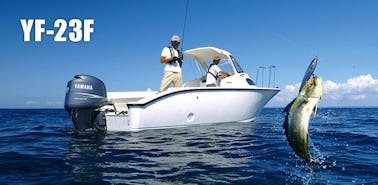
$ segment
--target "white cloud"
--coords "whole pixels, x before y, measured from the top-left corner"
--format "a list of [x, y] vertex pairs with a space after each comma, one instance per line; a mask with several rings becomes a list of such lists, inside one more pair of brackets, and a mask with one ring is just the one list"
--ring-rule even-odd
[[272, 104], [276, 106], [284, 106], [293, 100], [296, 96], [298, 94], [300, 83], [298, 83], [294, 85], [285, 85], [285, 87], [271, 100], [270, 104]]
[[[337, 83], [331, 80], [325, 80], [323, 83], [323, 94], [322, 98], [319, 102], [320, 106], [378, 106], [378, 79], [374, 79], [371, 74], [368, 74], [355, 77], [348, 79], [343, 83]], [[284, 106], [294, 99], [297, 94], [299, 89], [300, 83], [293, 85], [286, 85], [277, 96], [272, 99], [268, 106]]]
[[17, 100], [10, 102], [10, 105], [6, 107], [8, 108], [61, 108], [63, 107], [64, 99], [61, 97], [27, 97], [27, 99], [23, 99], [23, 97], [19, 97], [17, 98], [13, 98]]
[[29, 100], [25, 102], [26, 105], [30, 105], [37, 104], [37, 102], [32, 100]]

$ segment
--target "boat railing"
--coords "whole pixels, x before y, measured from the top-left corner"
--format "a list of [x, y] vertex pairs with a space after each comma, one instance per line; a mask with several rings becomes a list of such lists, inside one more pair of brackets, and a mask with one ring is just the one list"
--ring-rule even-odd
[[[261, 66], [257, 68], [256, 77], [256, 86], [272, 88], [270, 87], [276, 87], [275, 76], [276, 76], [275, 73], [276, 66], [275, 65], [272, 65], [268, 66]], [[269, 75], [267, 76], [265, 76], [265, 71], [268, 70], [269, 70]], [[267, 81], [267, 83], [263, 83], [265, 82], [266, 79]], [[260, 72], [261, 69], [261, 74]]]

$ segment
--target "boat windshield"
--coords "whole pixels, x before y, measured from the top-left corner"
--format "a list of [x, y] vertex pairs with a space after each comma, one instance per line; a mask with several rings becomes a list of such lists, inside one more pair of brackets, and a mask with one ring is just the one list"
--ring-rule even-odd
[[239, 73], [243, 73], [244, 71], [240, 65], [232, 55], [230, 57], [234, 65], [237, 72]]
[[232, 61], [231, 61], [228, 59], [222, 59], [218, 65], [221, 70], [232, 73], [233, 74], [234, 74], [234, 70], [232, 64], [233, 64]]
[[[244, 71], [241, 67], [240, 65], [233, 56], [230, 56], [230, 58], [222, 59], [218, 65], [221, 70], [234, 74], [235, 71], [236, 69], [237, 73], [243, 73]], [[208, 68], [212, 63], [212, 61], [207, 61], [208, 65], [207, 64]], [[235, 68], [235, 70], [233, 69]]]

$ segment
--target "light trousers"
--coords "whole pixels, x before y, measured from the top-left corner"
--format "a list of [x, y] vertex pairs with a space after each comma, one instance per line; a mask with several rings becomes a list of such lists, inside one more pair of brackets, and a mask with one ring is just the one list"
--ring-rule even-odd
[[174, 85], [174, 87], [182, 87], [182, 76], [181, 72], [178, 72], [164, 71], [164, 73], [160, 88], [159, 92], [160, 91], [164, 91], [168, 89], [172, 82]]

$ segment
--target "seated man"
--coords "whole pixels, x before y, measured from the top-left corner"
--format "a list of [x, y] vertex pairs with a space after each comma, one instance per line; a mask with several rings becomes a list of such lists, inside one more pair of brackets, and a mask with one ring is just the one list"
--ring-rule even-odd
[[219, 56], [215, 56], [213, 60], [213, 64], [211, 64], [208, 70], [206, 82], [206, 86], [209, 87], [214, 87], [218, 86], [218, 79], [221, 79], [226, 77], [231, 76], [231, 73], [227, 72], [224, 71], [219, 68], [218, 65], [220, 61], [220, 57]]

